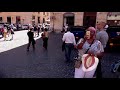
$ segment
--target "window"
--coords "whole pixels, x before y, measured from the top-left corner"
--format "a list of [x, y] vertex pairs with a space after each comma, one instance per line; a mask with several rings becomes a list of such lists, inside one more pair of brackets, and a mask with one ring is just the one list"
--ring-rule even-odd
[[16, 16], [16, 21], [17, 25], [19, 23], [21, 23], [21, 21], [20, 16]]
[[0, 22], [4, 21], [3, 20], [1, 16], [0, 18]]
[[11, 24], [11, 17], [7, 17], [7, 23]]
[[38, 23], [40, 23], [40, 17], [38, 17]]
[[32, 16], [32, 20], [35, 19], [35, 16]]
[[45, 15], [45, 12], [43, 12], [43, 15]]
[[45, 18], [43, 18], [43, 23], [45, 23]]

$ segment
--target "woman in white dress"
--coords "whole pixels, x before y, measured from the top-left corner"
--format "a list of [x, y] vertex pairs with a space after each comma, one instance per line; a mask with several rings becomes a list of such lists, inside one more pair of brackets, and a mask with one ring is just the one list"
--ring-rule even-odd
[[[93, 27], [89, 27], [86, 32], [85, 38], [83, 39], [81, 39], [79, 40], [77, 45], [79, 45], [78, 50], [79, 54], [78, 52], [78, 59], [80, 59], [81, 57], [82, 62], [81, 66], [79, 68], [75, 68], [75, 71], [74, 78], [93, 78], [93, 76], [96, 70], [99, 60], [98, 58], [103, 56], [103, 54], [104, 50], [102, 45], [101, 42], [95, 39], [96, 33], [96, 29]], [[89, 61], [88, 58], [87, 59], [85, 58], [89, 55], [90, 55], [89, 57]], [[87, 64], [89, 67], [87, 68], [86, 69]], [[89, 63], [89, 66], [88, 64], [88, 62], [90, 62], [92, 63]], [[90, 59], [91, 58], [93, 59]]]

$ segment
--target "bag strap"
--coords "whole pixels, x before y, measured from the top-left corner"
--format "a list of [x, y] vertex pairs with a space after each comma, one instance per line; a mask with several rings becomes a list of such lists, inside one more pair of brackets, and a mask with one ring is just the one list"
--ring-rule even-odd
[[89, 47], [86, 51], [85, 54], [88, 52], [94, 41], [95, 40], [93, 40]]

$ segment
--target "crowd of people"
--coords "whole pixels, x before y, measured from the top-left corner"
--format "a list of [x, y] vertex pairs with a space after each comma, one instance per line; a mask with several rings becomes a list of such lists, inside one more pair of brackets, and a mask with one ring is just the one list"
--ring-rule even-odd
[[71, 58], [71, 54], [72, 50], [77, 49], [78, 53], [76, 62], [75, 63], [75, 69], [74, 78], [94, 78], [92, 77], [102, 78], [101, 63], [102, 58], [104, 55], [104, 54], [108, 40], [109, 38], [107, 33], [106, 30], [105, 25], [107, 24], [104, 22], [101, 22], [97, 23], [96, 29], [95, 27], [89, 27], [86, 29], [86, 33], [83, 39], [82, 37], [78, 42], [75, 42], [75, 38], [73, 33], [70, 32], [70, 28], [68, 26], [67, 31], [68, 32], [65, 32], [62, 39], [65, 44], [65, 54], [66, 62], [70, 62], [72, 61]]
[[[74, 78], [93, 78], [94, 76], [98, 78], [102, 78], [101, 63], [102, 58], [104, 55], [104, 54], [108, 40], [109, 39], [108, 35], [106, 31], [105, 24], [106, 26], [105, 22], [98, 22], [96, 28], [91, 26], [86, 29], [86, 33], [83, 39], [82, 37], [77, 43], [76, 41], [73, 33], [70, 32], [70, 29], [67, 25], [65, 28], [65, 32], [63, 36], [62, 41], [64, 42], [65, 46], [65, 54], [66, 62], [71, 62], [71, 52], [75, 49], [77, 49], [78, 53], [77, 57], [77, 61], [81, 61], [79, 63], [79, 67], [76, 67], [75, 65], [75, 69]], [[39, 34], [42, 30], [44, 32], [41, 34], [43, 42], [43, 46], [47, 51], [48, 44], [48, 40], [49, 36], [48, 29], [46, 28], [42, 28], [38, 25], [39, 26], [35, 25], [33, 27], [29, 27], [28, 34], [27, 32], [28, 38], [28, 42], [27, 51], [29, 51], [30, 46], [32, 43], [33, 49], [34, 50], [35, 50], [35, 46], [36, 42], [34, 38], [39, 36]], [[10, 40], [13, 40], [13, 36], [14, 32], [12, 27], [3, 27], [5, 28], [1, 29], [2, 37], [3, 35], [4, 39], [5, 41], [7, 37], [12, 36]]]
[[43, 49], [44, 47], [47, 51], [48, 43], [48, 35], [49, 37], [48, 30], [50, 29], [46, 28], [42, 28], [39, 26], [34, 25], [34, 27], [29, 28], [29, 30], [27, 34], [28, 36], [28, 42], [27, 51], [29, 51], [29, 48], [32, 42], [33, 50], [35, 50], [35, 46], [36, 42], [34, 38], [39, 36], [39, 33], [42, 32], [41, 37], [42, 35], [43, 45]]
[[0, 27], [0, 32], [2, 36], [2, 39], [3, 37], [5, 42], [9, 36], [10, 38], [11, 36], [10, 40], [13, 40], [13, 36], [14, 32], [13, 28], [9, 26], [9, 27], [4, 25], [1, 29]]

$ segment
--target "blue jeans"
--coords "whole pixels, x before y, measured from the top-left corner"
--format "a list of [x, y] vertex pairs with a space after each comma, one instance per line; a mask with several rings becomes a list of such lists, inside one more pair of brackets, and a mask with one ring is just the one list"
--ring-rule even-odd
[[66, 43], [68, 44], [65, 44], [65, 53], [66, 61], [70, 61], [70, 59], [71, 53], [74, 47], [74, 45], [70, 43]]

